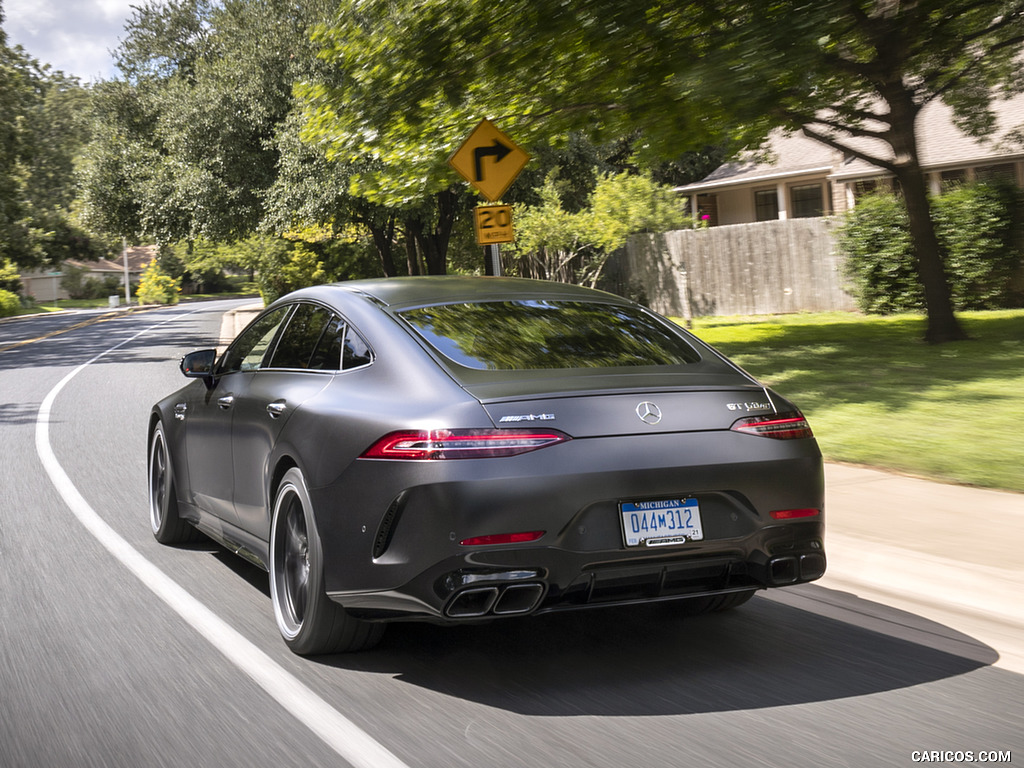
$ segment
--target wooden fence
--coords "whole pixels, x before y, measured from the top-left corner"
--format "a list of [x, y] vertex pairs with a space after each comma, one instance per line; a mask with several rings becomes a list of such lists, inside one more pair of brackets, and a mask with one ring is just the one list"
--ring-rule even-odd
[[835, 221], [824, 218], [807, 218], [714, 227], [632, 237], [614, 272], [621, 292], [644, 296], [649, 307], [663, 314], [681, 317], [716, 315], [748, 315], [856, 309], [854, 299], [843, 290], [842, 259], [834, 240]]

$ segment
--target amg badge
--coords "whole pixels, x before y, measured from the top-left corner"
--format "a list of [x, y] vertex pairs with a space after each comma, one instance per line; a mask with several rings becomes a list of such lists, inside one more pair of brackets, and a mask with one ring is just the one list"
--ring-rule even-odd
[[538, 421], [549, 421], [557, 419], [554, 414], [525, 414], [521, 415], [510, 415], [504, 416], [499, 419], [499, 423], [514, 423]]

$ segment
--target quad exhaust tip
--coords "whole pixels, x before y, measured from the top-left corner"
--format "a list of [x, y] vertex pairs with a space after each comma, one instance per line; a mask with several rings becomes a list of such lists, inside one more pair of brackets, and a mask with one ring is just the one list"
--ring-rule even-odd
[[446, 615], [452, 618], [474, 618], [489, 615], [513, 615], [530, 613], [538, 606], [544, 594], [544, 585], [540, 583], [511, 584], [502, 588], [498, 586], [489, 586], [464, 590], [453, 597], [445, 611]]
[[819, 578], [826, 572], [826, 562], [824, 556], [820, 554], [807, 554], [798, 556], [788, 556], [775, 558], [770, 561], [768, 569], [771, 585], [784, 585], [791, 584], [801, 581], [809, 581]]

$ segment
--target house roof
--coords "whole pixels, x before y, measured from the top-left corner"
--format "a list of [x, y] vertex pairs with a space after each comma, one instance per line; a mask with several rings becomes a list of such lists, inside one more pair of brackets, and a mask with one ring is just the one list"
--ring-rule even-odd
[[[1024, 126], [1024, 93], [1011, 99], [994, 101], [992, 105], [996, 120], [994, 131], [989, 135], [981, 138], [971, 137], [959, 130], [954, 123], [952, 109], [942, 102], [932, 102], [923, 109], [918, 122], [918, 138], [920, 161], [923, 169], [935, 171], [947, 168], [962, 167], [1024, 157], [1024, 136], [1020, 135]], [[838, 168], [831, 178], [841, 180], [888, 173], [862, 160], [852, 159]], [[886, 156], [892, 158], [891, 152], [887, 151]]]
[[810, 140], [801, 134], [777, 129], [771, 133], [763, 151], [745, 153], [736, 160], [724, 164], [699, 182], [677, 188], [677, 191], [690, 192], [711, 188], [773, 180], [780, 178], [806, 174], [831, 172], [840, 158], [839, 153], [820, 143]]
[[[157, 257], [159, 250], [158, 246], [151, 245], [143, 246], [128, 247], [127, 252], [128, 270], [132, 273], [142, 273], [151, 261]], [[123, 256], [116, 259], [100, 259], [92, 261], [69, 259], [63, 263], [76, 267], [85, 269], [91, 272], [109, 272], [122, 273], [124, 269]]]
[[[797, 177], [810, 174], [826, 174], [834, 180], [847, 180], [888, 174], [885, 170], [858, 159], [843, 161], [841, 153], [797, 132], [788, 132], [778, 129], [771, 133], [762, 151], [745, 153], [737, 160], [724, 164], [699, 182], [677, 188], [681, 192], [699, 192], [717, 188]], [[978, 140], [966, 135], [954, 125], [951, 108], [941, 102], [932, 102], [923, 109], [917, 127], [921, 163], [925, 169], [932, 170], [1024, 157], [1024, 94], [1005, 100], [995, 100], [991, 106], [996, 116], [996, 128], [990, 136]], [[891, 150], [886, 144], [882, 146], [886, 156], [892, 157]]]

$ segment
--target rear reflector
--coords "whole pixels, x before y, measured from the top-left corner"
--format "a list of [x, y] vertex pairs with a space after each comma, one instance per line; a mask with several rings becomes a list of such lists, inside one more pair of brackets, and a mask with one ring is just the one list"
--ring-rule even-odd
[[531, 532], [526, 532], [503, 534], [487, 535], [468, 538], [459, 542], [463, 546], [482, 546], [532, 542], [541, 538], [545, 533], [545, 531], [535, 531]]
[[569, 436], [555, 430], [523, 429], [452, 429], [454, 430], [401, 431], [390, 433], [379, 440], [362, 454], [361, 458], [417, 460], [442, 460], [505, 457], [525, 453], [569, 440]]
[[776, 439], [796, 439], [813, 437], [813, 433], [808, 423], [799, 411], [769, 416], [757, 416], [740, 419], [733, 424], [731, 428], [734, 431]]
[[815, 508], [804, 508], [800, 509], [792, 509], [771, 511], [770, 515], [773, 519], [780, 520], [814, 517], [820, 515], [820, 510]]

